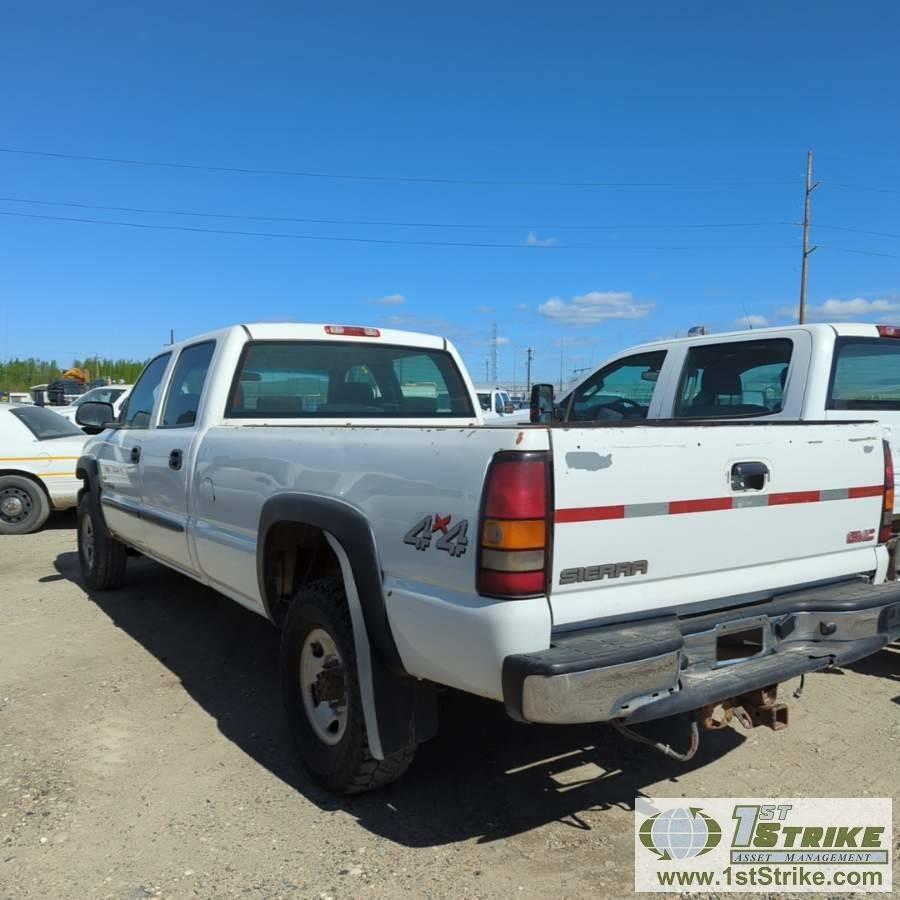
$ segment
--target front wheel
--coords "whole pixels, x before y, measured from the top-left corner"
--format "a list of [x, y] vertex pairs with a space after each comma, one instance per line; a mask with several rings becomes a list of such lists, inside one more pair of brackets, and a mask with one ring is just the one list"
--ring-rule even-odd
[[371, 755], [362, 711], [351, 621], [342, 582], [339, 578], [328, 577], [315, 581], [302, 589], [289, 609], [283, 628], [280, 660], [282, 687], [288, 721], [298, 755], [314, 779], [329, 790], [343, 794], [359, 793], [383, 786], [397, 779], [406, 771], [414, 756], [414, 746], [378, 760]]
[[22, 476], [9, 475], [0, 477], [0, 534], [19, 535], [31, 533], [41, 528], [48, 518], [50, 511], [49, 499], [41, 486], [30, 479]]
[[99, 504], [93, 493], [89, 491], [83, 494], [79, 501], [77, 513], [78, 553], [82, 578], [89, 588], [100, 591], [117, 587], [124, 581], [127, 564], [127, 547], [109, 533], [100, 515]]

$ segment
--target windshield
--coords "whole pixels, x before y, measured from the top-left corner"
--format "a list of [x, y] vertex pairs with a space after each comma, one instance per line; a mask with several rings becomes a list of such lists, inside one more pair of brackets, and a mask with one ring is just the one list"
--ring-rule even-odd
[[18, 407], [10, 410], [10, 413], [22, 422], [37, 440], [41, 441], [67, 437], [84, 437], [82, 430], [68, 420], [49, 409], [38, 407]]
[[246, 346], [231, 393], [226, 416], [246, 418], [446, 418], [473, 416], [473, 410], [467, 390], [457, 367], [449, 353], [442, 351], [365, 342], [257, 341]]
[[100, 387], [92, 389], [75, 400], [72, 405], [79, 405], [86, 402], [103, 402], [112, 404], [125, 393], [125, 388], [109, 386], [111, 387]]

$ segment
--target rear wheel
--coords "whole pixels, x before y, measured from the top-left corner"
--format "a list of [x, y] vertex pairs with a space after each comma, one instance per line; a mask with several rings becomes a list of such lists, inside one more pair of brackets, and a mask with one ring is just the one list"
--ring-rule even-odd
[[411, 763], [415, 747], [408, 748], [379, 760], [371, 756], [362, 710], [351, 622], [341, 579], [331, 577], [312, 582], [300, 592], [288, 611], [282, 635], [281, 656], [282, 687], [288, 721], [296, 749], [305, 766], [315, 780], [331, 791], [344, 794], [359, 793], [381, 787], [400, 777]]
[[36, 531], [44, 525], [50, 513], [50, 505], [47, 495], [40, 485], [26, 477], [13, 475], [0, 476], [0, 534], [26, 534]]
[[98, 502], [92, 492], [88, 491], [83, 494], [79, 502], [77, 515], [78, 535], [78, 551], [80, 567], [83, 580], [90, 589], [101, 591], [118, 587], [124, 581], [127, 564], [127, 546], [113, 537], [107, 529], [100, 515]]

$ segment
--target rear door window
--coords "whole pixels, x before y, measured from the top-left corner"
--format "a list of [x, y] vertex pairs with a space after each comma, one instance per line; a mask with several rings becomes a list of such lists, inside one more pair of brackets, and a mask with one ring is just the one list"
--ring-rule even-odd
[[614, 421], [626, 419], [646, 419], [658, 377], [666, 356], [666, 351], [656, 351], [634, 355], [618, 360], [597, 371], [573, 392], [568, 418], [571, 421]]
[[674, 418], [713, 418], [767, 415], [780, 412], [783, 407], [784, 389], [793, 351], [793, 342], [785, 337], [760, 340], [727, 342], [691, 347], [687, 354], [673, 414]]
[[828, 400], [828, 410], [900, 410], [900, 340], [873, 338], [839, 338], [836, 343], [832, 377]]

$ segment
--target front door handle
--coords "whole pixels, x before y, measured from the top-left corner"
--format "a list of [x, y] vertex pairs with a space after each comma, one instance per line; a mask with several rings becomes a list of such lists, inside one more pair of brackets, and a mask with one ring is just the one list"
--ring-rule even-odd
[[756, 461], [734, 463], [731, 469], [731, 486], [733, 491], [760, 491], [764, 489], [769, 480], [770, 474], [768, 466], [764, 463]]
[[141, 456], [141, 450], [140, 446], [132, 446], [130, 453], [130, 460], [133, 465], [139, 463]]
[[169, 459], [169, 467], [173, 470], [181, 470], [183, 459], [183, 454], [181, 449], [173, 449], [170, 454]]

